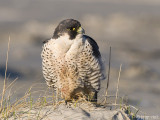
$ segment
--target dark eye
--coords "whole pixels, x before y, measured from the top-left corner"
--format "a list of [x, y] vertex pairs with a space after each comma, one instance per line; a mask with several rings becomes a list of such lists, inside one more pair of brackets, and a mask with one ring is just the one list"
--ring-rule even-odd
[[73, 31], [77, 30], [73, 27], [69, 28], [69, 30]]

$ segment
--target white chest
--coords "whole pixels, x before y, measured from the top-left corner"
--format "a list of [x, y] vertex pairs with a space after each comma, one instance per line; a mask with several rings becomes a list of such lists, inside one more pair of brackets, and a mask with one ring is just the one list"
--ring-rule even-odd
[[62, 57], [66, 56], [64, 57], [66, 58], [72, 58], [77, 57], [77, 54], [78, 56], [81, 51], [82, 53], [83, 47], [83, 41], [82, 37], [77, 37], [73, 40], [69, 40], [67, 35], [62, 37], [61, 37], [57, 39], [53, 39], [51, 40], [49, 45], [49, 49], [52, 50], [53, 55], [57, 58]]

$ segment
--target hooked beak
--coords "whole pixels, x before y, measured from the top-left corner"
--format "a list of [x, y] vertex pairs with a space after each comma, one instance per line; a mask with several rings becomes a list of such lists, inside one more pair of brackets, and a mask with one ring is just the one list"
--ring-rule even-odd
[[85, 30], [81, 27], [79, 27], [77, 31], [77, 33], [81, 34], [85, 34]]

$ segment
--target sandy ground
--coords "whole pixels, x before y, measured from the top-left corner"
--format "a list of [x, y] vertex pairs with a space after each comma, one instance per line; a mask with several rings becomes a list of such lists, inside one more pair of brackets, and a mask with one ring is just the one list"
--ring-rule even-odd
[[[125, 109], [108, 110], [110, 109], [106, 107], [95, 107], [94, 105], [87, 103], [83, 103], [75, 105], [66, 105], [62, 103], [62, 104], [59, 105], [55, 107], [51, 106], [53, 105], [42, 107], [38, 107], [30, 109], [29, 108], [21, 109], [16, 112], [17, 113], [8, 119], [10, 120], [14, 119], [25, 120], [31, 119], [33, 120], [37, 119], [44, 120], [130, 120], [130, 116], [129, 115], [124, 112], [126, 112]], [[143, 119], [138, 119], [141, 120]]]
[[[109, 92], [110, 95], [115, 95], [119, 68], [120, 64], [122, 64], [122, 69], [119, 87], [120, 96], [128, 97], [128, 103], [138, 108], [150, 116], [159, 115], [160, 111], [160, 68], [159, 64], [160, 60], [160, 17], [159, 13], [160, 9], [160, 2], [154, 0], [151, 2], [142, 0], [133, 2], [123, 1], [120, 2], [105, 0], [90, 2], [92, 1], [75, 1], [71, 0], [67, 1], [53, 1], [49, 0], [45, 1], [40, 0], [36, 1], [29, 0], [25, 1], [19, 1], [21, 0], [13, 1], [6, 0], [4, 1], [0, 1], [0, 64], [0, 88], [2, 88], [4, 76], [7, 45], [8, 37], [10, 34], [11, 38], [9, 57], [8, 70], [7, 76], [10, 76], [7, 83], [12, 82], [17, 76], [18, 79], [11, 91], [15, 94], [12, 98], [13, 102], [17, 98], [21, 97], [29, 87], [35, 83], [45, 83], [41, 70], [41, 60], [40, 55], [42, 48], [42, 41], [52, 36], [54, 29], [59, 22], [60, 21], [66, 18], [71, 18], [78, 19], [81, 23], [86, 32], [86, 34], [93, 37], [97, 42], [100, 48], [106, 69], [108, 66], [109, 47], [112, 46], [111, 70]], [[106, 80], [102, 81], [101, 90], [99, 93], [99, 98], [103, 97], [106, 86]], [[43, 87], [36, 85], [37, 89], [48, 89], [45, 85]], [[6, 93], [9, 94], [8, 90]]]

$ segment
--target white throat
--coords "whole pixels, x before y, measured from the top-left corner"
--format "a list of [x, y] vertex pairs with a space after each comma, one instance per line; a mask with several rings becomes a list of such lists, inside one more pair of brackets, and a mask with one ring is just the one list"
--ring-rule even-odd
[[82, 36], [83, 36], [82, 34], [78, 34], [75, 39], [71, 40], [69, 39], [69, 35], [67, 34], [63, 34], [65, 35], [58, 37], [60, 38], [55, 39], [51, 39], [50, 42], [51, 42], [50, 47], [50, 48], [53, 52], [54, 53], [56, 54], [54, 55], [58, 57], [66, 55], [67, 56], [74, 56], [78, 54], [78, 53], [82, 51], [82, 43], [83, 45], [82, 39], [83, 41]]

